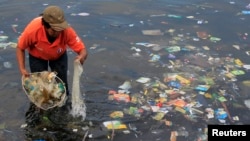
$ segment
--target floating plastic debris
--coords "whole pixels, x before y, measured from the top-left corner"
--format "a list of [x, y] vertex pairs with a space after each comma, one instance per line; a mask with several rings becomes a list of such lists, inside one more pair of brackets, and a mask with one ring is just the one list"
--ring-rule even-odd
[[197, 24], [205, 24], [203, 23], [207, 24], [208, 22], [209, 21], [199, 20], [198, 19]]
[[135, 81], [138, 81], [136, 82], [142, 83], [146, 83], [150, 81], [152, 79], [145, 77], [141, 77]]
[[169, 81], [168, 84], [169, 87], [171, 87], [175, 88], [180, 89], [182, 85], [177, 81]]
[[215, 37], [210, 37], [210, 41], [215, 42], [215, 43], [221, 40], [221, 38]]
[[250, 3], [245, 7], [248, 9], [250, 9]]
[[244, 64], [240, 59], [236, 58], [234, 61], [238, 66], [242, 67]]
[[202, 39], [207, 39], [210, 35], [206, 33], [208, 32], [203, 31], [198, 31], [200, 32], [196, 32], [197, 36]]
[[84, 12], [80, 13], [72, 13], [71, 16], [89, 16], [91, 14]]
[[214, 118], [214, 110], [211, 108], [206, 108], [205, 110], [207, 113], [207, 118], [210, 119]]
[[167, 102], [167, 105], [173, 106], [172, 105], [176, 106], [176, 110], [178, 111], [181, 110], [182, 112], [182, 110], [186, 111], [181, 107], [183, 107], [187, 104], [184, 100], [180, 99], [173, 99], [175, 100], [171, 100]]
[[161, 56], [157, 54], [153, 54], [150, 60], [148, 61], [151, 62], [156, 62], [160, 60]]
[[128, 90], [132, 87], [130, 81], [126, 81], [121, 85], [120, 84], [119, 88], [124, 90]]
[[240, 50], [240, 46], [238, 45], [232, 45], [235, 49]]
[[167, 47], [164, 49], [170, 53], [177, 52], [181, 50], [182, 49], [178, 46], [169, 46], [171, 47]]
[[156, 30], [158, 29], [154, 30], [142, 30], [143, 35], [164, 35], [164, 33], [160, 30]]
[[207, 46], [203, 46], [201, 47], [205, 50], [209, 50], [211, 49]]
[[186, 130], [182, 131], [172, 131], [171, 134], [170, 141], [176, 141], [177, 136], [182, 136], [186, 137], [190, 135], [189, 134], [188, 131], [184, 131]]
[[175, 59], [177, 57], [175, 55], [170, 53], [168, 56], [169, 59]]
[[124, 117], [124, 115], [122, 111], [113, 111], [110, 115], [111, 118], [120, 118]]
[[19, 127], [22, 128], [26, 128], [28, 126], [26, 122], [25, 124], [23, 124]]
[[127, 126], [120, 121], [118, 120], [114, 120], [112, 121], [107, 121], [103, 122], [103, 124], [106, 128], [111, 130], [114, 129], [127, 129]]
[[170, 126], [174, 125], [173, 124], [172, 121], [167, 120], [163, 121], [165, 122], [165, 125]]
[[35, 141], [47, 141], [44, 139], [34, 139], [36, 140], [32, 140]]
[[210, 87], [209, 85], [197, 85], [199, 86], [195, 87], [195, 90], [206, 92]]
[[3, 63], [4, 67], [10, 69], [8, 68], [12, 68], [12, 63], [8, 61], [7, 61]]
[[6, 49], [8, 47], [16, 48], [17, 44], [17, 43], [12, 42], [8, 42], [6, 43], [0, 43], [0, 48]]
[[246, 107], [250, 109], [250, 99], [246, 99], [245, 101], [244, 99], [244, 103]]
[[215, 114], [217, 119], [225, 119], [227, 116], [227, 114], [225, 110], [221, 108], [220, 108], [216, 110], [215, 109]]
[[176, 79], [180, 81], [181, 84], [185, 84], [189, 85], [191, 82], [191, 81], [179, 75], [176, 75]]
[[18, 25], [16, 24], [12, 24], [11, 26], [13, 30], [13, 31], [17, 33], [17, 31], [16, 27], [18, 27]]
[[186, 16], [187, 19], [194, 19], [196, 17], [192, 16]]
[[182, 16], [173, 14], [168, 14], [167, 17], [180, 19], [181, 17], [182, 19]]
[[250, 14], [250, 11], [245, 10], [244, 9], [241, 13], [245, 15], [246, 15]]
[[147, 47], [151, 47], [160, 46], [158, 44], [146, 43], [140, 42], [142, 43], [136, 43], [136, 45], [139, 45]]
[[238, 70], [234, 70], [230, 72], [233, 74], [236, 75], [244, 75], [246, 73], [242, 70], [236, 69]]
[[157, 112], [157, 114], [152, 117], [154, 120], [158, 120], [158, 121], [163, 119], [166, 113], [162, 112]]
[[150, 17], [162, 17], [167, 15], [165, 14], [160, 14], [156, 15], [150, 15]]
[[250, 70], [250, 64], [246, 64], [242, 66], [244, 68], [248, 70]]
[[135, 47], [131, 47], [131, 50], [135, 50], [137, 52], [141, 52], [141, 49]]
[[8, 36], [0, 35], [0, 42], [3, 42], [7, 40], [8, 38]]
[[130, 96], [127, 94], [120, 93], [116, 93], [116, 94], [109, 95], [109, 100], [113, 100], [126, 102], [130, 102]]

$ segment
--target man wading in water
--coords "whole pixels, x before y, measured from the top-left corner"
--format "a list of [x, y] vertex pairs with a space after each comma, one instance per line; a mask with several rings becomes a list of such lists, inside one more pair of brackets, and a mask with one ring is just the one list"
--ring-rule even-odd
[[77, 54], [75, 61], [80, 61], [81, 64], [83, 64], [87, 57], [87, 51], [83, 42], [78, 36], [74, 29], [69, 25], [65, 19], [63, 10], [57, 6], [49, 6], [44, 9], [42, 14], [38, 17], [34, 18], [25, 28], [18, 40], [16, 51], [16, 55], [19, 66], [20, 73], [24, 76], [29, 76], [29, 71], [25, 67], [25, 50], [27, 50], [29, 55], [29, 66], [31, 72], [38, 72], [50, 70], [56, 72], [58, 77], [65, 83], [66, 91], [67, 96], [69, 97], [68, 83], [67, 76], [68, 67], [67, 46]]

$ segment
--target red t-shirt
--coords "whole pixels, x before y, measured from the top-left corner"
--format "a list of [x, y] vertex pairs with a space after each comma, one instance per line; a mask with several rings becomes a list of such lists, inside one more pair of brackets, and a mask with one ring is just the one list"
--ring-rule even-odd
[[48, 60], [55, 60], [61, 56], [67, 49], [67, 47], [71, 48], [71, 49], [77, 53], [78, 53], [84, 48], [85, 50], [85, 46], [81, 39], [78, 36], [72, 27], [69, 27], [62, 31], [61, 32], [60, 34], [52, 44], [48, 41], [44, 27], [42, 23], [41, 17], [36, 17], [38, 18], [33, 19], [26, 27], [23, 32], [20, 36], [18, 40], [18, 47], [21, 49], [28, 49], [28, 52], [33, 56], [41, 59]]

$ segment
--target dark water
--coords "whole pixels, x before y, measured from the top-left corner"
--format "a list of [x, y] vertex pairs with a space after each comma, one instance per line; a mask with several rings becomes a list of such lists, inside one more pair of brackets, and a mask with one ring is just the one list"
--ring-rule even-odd
[[[84, 41], [89, 52], [88, 60], [84, 65], [84, 73], [82, 79], [81, 90], [84, 96], [87, 107], [87, 117], [85, 122], [69, 118], [67, 114], [56, 110], [47, 112], [48, 116], [52, 123], [30, 125], [26, 128], [20, 128], [26, 121], [25, 114], [30, 107], [30, 103], [22, 89], [21, 82], [15, 56], [15, 49], [10, 47], [0, 49], [1, 94], [0, 95], [0, 140], [7, 141], [33, 140], [38, 139], [65, 141], [82, 141], [84, 134], [82, 127], [90, 126], [94, 131], [101, 128], [102, 122], [113, 120], [108, 116], [111, 112], [128, 108], [132, 106], [139, 107], [144, 105], [118, 102], [108, 100], [108, 90], [118, 90], [118, 87], [128, 80], [132, 83], [131, 95], [142, 94], [144, 90], [143, 85], [134, 81], [140, 77], [148, 77], [154, 79], [158, 79], [163, 82], [164, 74], [175, 72], [194, 74], [196, 78], [202, 75], [215, 77], [215, 84], [209, 92], [213, 93], [225, 88], [228, 94], [226, 104], [232, 117], [238, 116], [239, 120], [231, 122], [227, 117], [224, 123], [219, 122], [216, 118], [206, 119], [206, 115], [200, 115], [192, 120], [174, 110], [170, 110], [163, 118], [173, 122], [173, 126], [167, 126], [162, 122], [152, 119], [155, 113], [149, 111], [142, 114], [140, 118], [130, 115], [126, 115], [120, 120], [128, 125], [137, 127], [135, 131], [131, 130], [128, 135], [121, 131], [116, 131], [113, 140], [118, 141], [128, 140], [135, 141], [163, 141], [170, 140], [170, 131], [184, 129], [189, 132], [189, 137], [178, 137], [177, 140], [193, 141], [197, 140], [198, 131], [205, 128], [207, 124], [213, 123], [217, 124], [250, 124], [250, 112], [244, 105], [243, 100], [249, 98], [249, 87], [242, 85], [242, 81], [249, 80], [250, 76], [248, 71], [244, 69], [245, 75], [239, 76], [236, 82], [225, 81], [221, 79], [221, 73], [225, 65], [231, 65], [230, 63], [214, 64], [207, 66], [206, 61], [201, 63], [193, 61], [194, 66], [190, 68], [188, 63], [175, 70], [168, 68], [171, 64], [168, 57], [169, 53], [162, 49], [157, 51], [150, 47], [135, 45], [143, 42], [155, 44], [165, 47], [174, 45], [182, 47], [192, 46], [196, 49], [186, 52], [184, 51], [173, 53], [178, 58], [171, 60], [183, 62], [200, 53], [215, 58], [240, 58], [245, 64], [249, 64], [249, 57], [246, 53], [250, 47], [248, 35], [249, 23], [249, 16], [240, 12], [244, 10], [248, 11], [247, 6], [250, 2], [243, 0], [235, 1], [223, 0], [219, 1], [215, 0], [142, 0], [82, 0], [64, 1], [60, 0], [38, 1], [27, 0], [23, 1], [12, 0], [6, 1], [0, 0], [0, 28], [1, 34], [9, 37], [7, 42], [15, 42], [25, 26], [32, 18], [40, 14], [47, 4], [56, 4], [63, 8], [68, 21], [76, 30], [79, 35]], [[200, 110], [204, 111], [207, 106], [215, 109], [224, 107], [219, 103], [212, 101], [198, 95], [194, 98], [205, 104]], [[196, 32], [204, 31], [211, 36], [221, 38], [219, 42], [213, 42], [208, 39], [198, 39]], [[163, 35], [143, 35], [141, 31], [160, 29]], [[149, 62], [153, 53], [161, 56], [161, 60], [154, 62]], [[69, 64], [69, 80], [72, 85], [73, 63]], [[98, 138], [85, 140], [108, 140], [109, 133]], [[132, 47], [140, 48], [140, 56], [133, 56], [135, 52]], [[69, 63], [73, 60], [75, 54], [69, 51]], [[89, 13], [89, 16], [71, 15], [83, 12]], [[9, 62], [12, 66], [7, 69], [3, 62]], [[190, 95], [197, 95], [194, 91], [185, 90]], [[233, 83], [241, 89], [237, 90], [232, 88]], [[202, 70], [197, 72], [195, 66], [201, 66]], [[182, 18], [167, 17], [171, 14]], [[168, 32], [171, 28], [175, 30], [172, 34]], [[236, 49], [232, 45], [238, 45], [241, 49]], [[13, 24], [18, 25], [15, 29], [11, 28]], [[211, 50], [203, 50], [205, 45]], [[79, 132], [72, 132], [77, 128]], [[194, 18], [186, 18], [191, 15]], [[215, 72], [211, 70], [215, 67]]]

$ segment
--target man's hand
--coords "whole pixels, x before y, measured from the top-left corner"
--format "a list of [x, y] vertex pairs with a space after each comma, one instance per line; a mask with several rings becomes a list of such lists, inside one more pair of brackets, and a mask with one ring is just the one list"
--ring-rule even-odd
[[30, 74], [26, 69], [22, 69], [21, 72], [22, 75], [25, 76], [25, 77], [30, 75]]
[[75, 61], [78, 61], [83, 65], [84, 62], [87, 58], [88, 53], [87, 53], [86, 49], [82, 49], [78, 54], [78, 56], [76, 56]]

